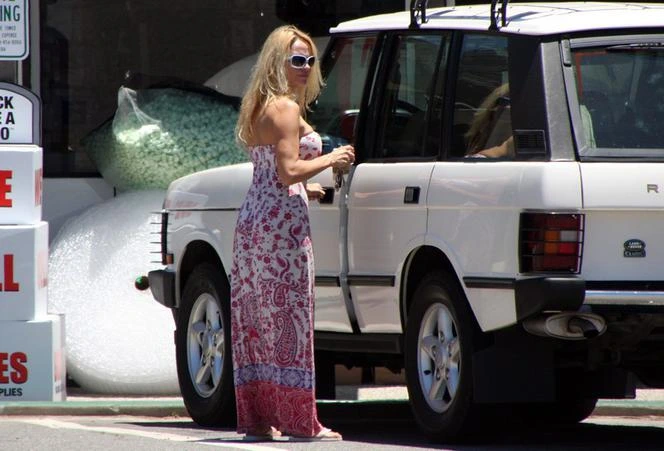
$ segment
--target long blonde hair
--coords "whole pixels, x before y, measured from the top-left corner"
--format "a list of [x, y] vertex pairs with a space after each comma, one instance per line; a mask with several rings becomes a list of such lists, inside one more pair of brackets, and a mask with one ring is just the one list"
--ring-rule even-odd
[[[274, 29], [266, 39], [253, 69], [243, 97], [235, 130], [237, 141], [245, 145], [252, 138], [254, 131], [254, 122], [260, 111], [270, 102], [279, 96], [288, 96], [298, 103], [302, 112], [306, 111], [307, 106], [319, 95], [323, 82], [318, 57], [317, 49], [314, 42], [308, 34], [291, 25], [286, 25]], [[291, 52], [291, 46], [298, 39], [306, 43], [311, 50], [311, 54], [316, 58], [303, 92], [297, 93], [292, 91], [288, 82], [286, 68], [286, 61]]]

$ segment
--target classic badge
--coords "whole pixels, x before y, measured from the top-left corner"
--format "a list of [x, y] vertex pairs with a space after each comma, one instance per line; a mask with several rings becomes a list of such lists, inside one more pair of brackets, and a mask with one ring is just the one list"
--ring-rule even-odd
[[624, 257], [645, 257], [646, 253], [645, 249], [646, 245], [644, 241], [637, 239], [631, 239], [624, 242], [624, 251], [623, 253]]

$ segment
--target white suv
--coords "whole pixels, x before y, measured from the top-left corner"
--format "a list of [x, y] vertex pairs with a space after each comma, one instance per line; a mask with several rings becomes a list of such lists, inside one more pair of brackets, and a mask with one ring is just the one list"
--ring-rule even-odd
[[[348, 141], [355, 143], [357, 162], [337, 191], [331, 169], [311, 180], [329, 188], [325, 199], [310, 206], [316, 270], [315, 339], [319, 395], [334, 395], [334, 364], [405, 369], [410, 401], [420, 428], [435, 439], [451, 439], [468, 430], [487, 406], [505, 406], [534, 420], [578, 421], [590, 415], [598, 398], [633, 398], [637, 379], [651, 387], [664, 387], [664, 12], [664, 5], [592, 3], [463, 6], [425, 10], [426, 1], [414, 0], [411, 11], [352, 20], [334, 28], [322, 64], [327, 84], [308, 119], [323, 137], [327, 149]], [[161, 244], [165, 269], [149, 274], [154, 297], [175, 312], [178, 372], [184, 401], [193, 419], [206, 426], [234, 420], [229, 330], [229, 273], [236, 215], [252, 178], [250, 163], [200, 172], [171, 183], [164, 205]]]

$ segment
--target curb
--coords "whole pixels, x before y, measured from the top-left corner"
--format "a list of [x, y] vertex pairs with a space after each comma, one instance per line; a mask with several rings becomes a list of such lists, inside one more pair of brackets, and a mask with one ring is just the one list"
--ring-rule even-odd
[[34, 416], [38, 415], [57, 416], [76, 416], [80, 415], [97, 416], [107, 416], [118, 415], [159, 417], [188, 416], [183, 401], [162, 401], [138, 400], [124, 401], [73, 401], [51, 402], [18, 402], [0, 403], [0, 416]]
[[592, 415], [595, 416], [664, 416], [664, 402], [660, 401], [646, 401], [624, 400], [600, 400]]

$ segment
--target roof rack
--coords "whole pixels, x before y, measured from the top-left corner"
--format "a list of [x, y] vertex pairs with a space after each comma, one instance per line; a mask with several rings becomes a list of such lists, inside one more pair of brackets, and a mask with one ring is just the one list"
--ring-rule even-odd
[[[500, 18], [500, 26], [502, 27], [507, 24], [507, 8], [508, 0], [491, 0], [491, 5], [490, 14], [491, 24], [489, 30], [499, 30], [498, 21], [499, 16]], [[501, 6], [497, 9], [496, 8], [499, 1], [501, 2]]]
[[419, 28], [420, 24], [428, 22], [426, 15], [426, 9], [428, 0], [411, 0], [410, 7], [410, 23], [409, 28], [414, 29]]

